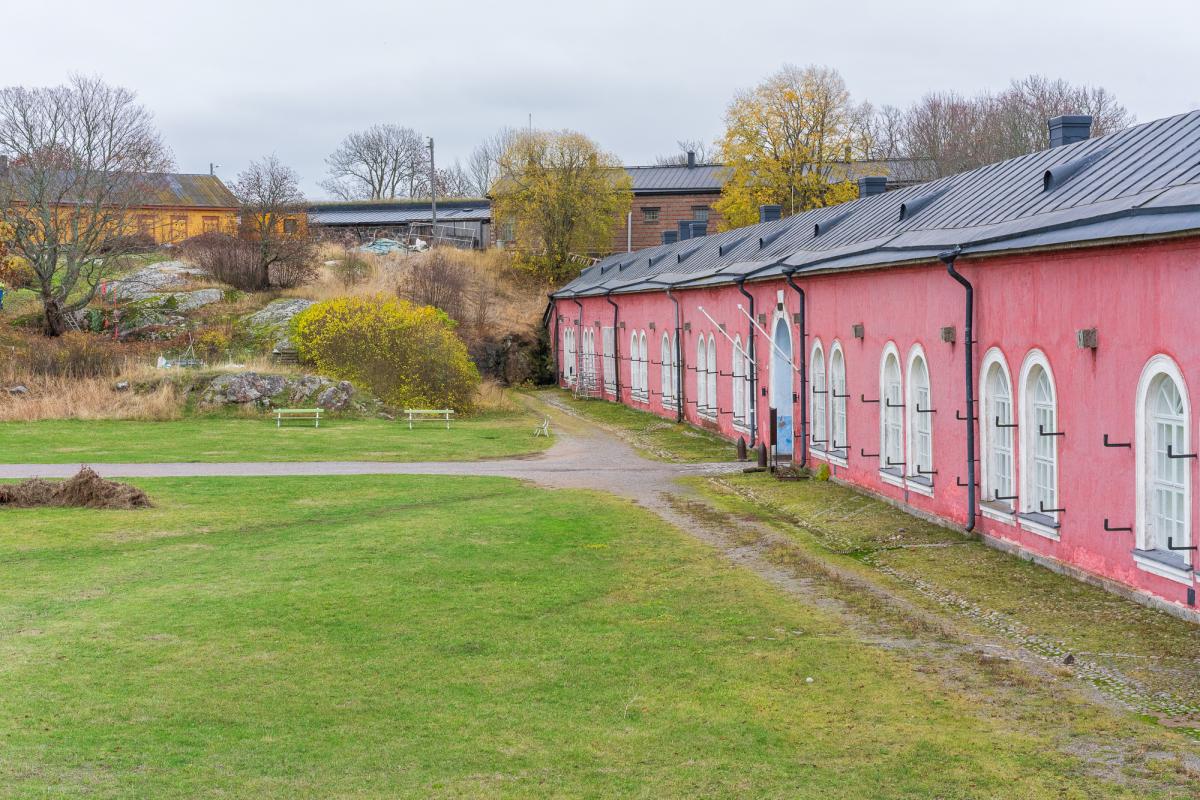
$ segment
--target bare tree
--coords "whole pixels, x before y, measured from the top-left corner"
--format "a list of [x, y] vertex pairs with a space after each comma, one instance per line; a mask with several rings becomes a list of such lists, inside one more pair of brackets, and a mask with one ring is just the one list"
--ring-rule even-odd
[[472, 193], [480, 197], [488, 196], [499, 174], [499, 166], [501, 157], [511, 144], [516, 132], [510, 128], [504, 128], [482, 142], [473, 150], [468, 160], [467, 169], [472, 185]]
[[326, 160], [330, 176], [320, 185], [338, 198], [347, 200], [364, 199], [390, 199], [403, 196], [414, 197], [428, 190], [428, 170], [429, 156], [424, 137], [413, 129], [392, 124], [380, 124], [349, 135]]
[[474, 181], [466, 169], [464, 169], [460, 161], [456, 159], [451, 166], [437, 169], [438, 188], [438, 196], [446, 198], [460, 198], [480, 196], [475, 193], [476, 186]]
[[679, 151], [669, 155], [657, 156], [655, 163], [661, 166], [684, 165], [688, 164], [688, 153], [693, 152], [697, 163], [713, 163], [716, 159], [716, 153], [712, 145], [698, 139], [696, 140], [677, 140]]
[[145, 244], [137, 240], [133, 212], [173, 163], [147, 110], [137, 102], [134, 92], [107, 84], [98, 77], [73, 76], [67, 85], [38, 88], [11, 87], [0, 90], [0, 217], [12, 230], [10, 250], [27, 261], [34, 271], [43, 311], [45, 334], [57, 337], [68, 329], [73, 313], [87, 305], [119, 256]]
[[305, 219], [305, 199], [299, 187], [299, 177], [293, 169], [285, 165], [273, 154], [258, 161], [254, 161], [236, 178], [232, 188], [241, 205], [241, 224], [244, 237], [255, 242], [258, 249], [257, 266], [253, 289], [265, 289], [272, 285], [297, 285], [314, 270], [314, 248]]
[[1133, 116], [1103, 87], [1074, 86], [1061, 79], [1053, 80], [1041, 75], [1032, 75], [1012, 82], [1008, 88], [997, 94], [983, 93], [969, 98], [953, 93], [937, 93], [926, 95], [905, 113], [903, 124], [903, 149], [906, 155], [930, 161], [937, 176], [951, 174], [1044, 149], [1049, 146], [1047, 119], [1064, 114], [1088, 114], [1093, 117], [1092, 136], [1100, 136], [1125, 128], [1133, 122]]

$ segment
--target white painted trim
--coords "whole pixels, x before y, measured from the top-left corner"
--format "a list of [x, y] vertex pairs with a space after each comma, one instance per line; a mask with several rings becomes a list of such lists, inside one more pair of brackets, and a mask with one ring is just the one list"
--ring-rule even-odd
[[835, 455], [829, 451], [823, 451], [810, 448], [810, 454], [814, 457], [827, 462], [831, 464], [844, 467], [848, 467], [848, 461], [841, 457]]
[[929, 497], [933, 497], [934, 493], [934, 489], [932, 485], [928, 485], [911, 479], [906, 479], [905, 484], [907, 489], [916, 493]]
[[[1030, 416], [1032, 405], [1028, 385], [1033, 368], [1038, 365], [1045, 371], [1050, 383], [1056, 429], [1061, 429], [1056, 380], [1046, 355], [1037, 347], [1027, 353], [1021, 367], [1017, 397], [1016, 416], [1019, 422], [1018, 435], [1018, 499], [1021, 511], [1044, 513], [1059, 523], [1059, 513], [1044, 512], [1030, 506], [1034, 493], [1032, 486], [1034, 472], [1033, 468], [1034, 438], [1039, 436], [1036, 421]], [[1059, 451], [1057, 437], [1050, 437], [1054, 444], [1055, 484], [1055, 507], [1062, 507], [1059, 477]]]
[[1014, 525], [1016, 520], [1015, 514], [1012, 512], [1001, 511], [981, 502], [979, 506], [980, 513], [985, 517], [992, 520], [1010, 525]]
[[[826, 362], [827, 385], [832, 387], [832, 367], [835, 354], [840, 354], [842, 362], [844, 393], [849, 394], [848, 374], [845, 350], [839, 340], [835, 338], [831, 342]], [[840, 400], [834, 397], [830, 387], [830, 392], [827, 396], [827, 404], [829, 412], [829, 435], [831, 439], [831, 447], [836, 444], [847, 445], [848, 441], [840, 443], [834, 441], [833, 420], [834, 416], [833, 404]], [[846, 430], [843, 435], [848, 439], [849, 417], [849, 398], [840, 399], [846, 410]], [[847, 466], [844, 460], [839, 459], [836, 463]]]
[[1192, 584], [1194, 572], [1181, 570], [1151, 559], [1142, 556], [1135, 550], [1132, 556], [1138, 569], [1188, 586]]
[[[797, 339], [786, 311], [782, 311], [777, 308], [772, 316], [770, 326], [770, 332], [767, 337], [772, 346], [772, 356], [769, 362], [769, 386], [768, 399], [770, 408], [780, 409], [776, 396], [776, 372], [777, 366], [781, 360], [786, 362], [789, 388], [786, 400], [790, 407], [792, 402], [791, 396], [795, 391], [795, 378], [794, 353]], [[781, 320], [784, 324], [789, 338], [787, 354], [775, 340], [775, 333]], [[793, 408], [793, 435], [795, 435], [795, 416]]]
[[[878, 369], [878, 389], [879, 427], [878, 448], [881, 470], [887, 467], [886, 458], [887, 449], [885, 443], [886, 414], [885, 369], [889, 357], [895, 358], [896, 366], [900, 381], [900, 397], [905, 398], [905, 386], [906, 382], [899, 351], [895, 343], [889, 340], [885, 345], [881, 353]], [[901, 412], [900, 451], [906, 460], [903, 470], [907, 467], [907, 449], [905, 441], [905, 415]]]
[[[993, 365], [999, 365], [1008, 384], [1010, 396], [1014, 405], [1014, 419], [1019, 422], [1020, 418], [1013, 387], [1012, 377], [1003, 352], [997, 347], [992, 347], [984, 354], [979, 375], [979, 402], [977, 407], [978, 425], [980, 437], [980, 497], [985, 501], [991, 495], [990, 454], [991, 445], [990, 438], [991, 425], [987, 377]], [[1014, 437], [1013, 469], [1017, 469], [1020, 453], [1020, 435]], [[1019, 487], [1018, 475], [1014, 475], [1013, 485]], [[1012, 522], [1011, 513], [1008, 519], [1002, 521]], [[986, 507], [981, 503], [981, 509]]]
[[1056, 541], [1060, 541], [1060, 533], [1058, 529], [1049, 526], [1043, 525], [1035, 521], [1022, 517], [1018, 515], [1017, 522], [1020, 528], [1051, 540]]
[[902, 476], [893, 474], [885, 471], [881, 469], [879, 472], [880, 479], [884, 482], [901, 488], [906, 488], [906, 482]]
[[[929, 386], [930, 403], [933, 403], [932, 375], [924, 349], [920, 343], [914, 343], [910, 349], [904, 374], [903, 395], [905, 399], [904, 419], [905, 443], [904, 447], [906, 474], [917, 475], [914, 461], [915, 433], [917, 416], [916, 403], [913, 393], [912, 370], [916, 361], [919, 357], [924, 365]], [[932, 419], [930, 419], [930, 468], [933, 469], [934, 439]]]
[[[1186, 452], [1191, 452], [1191, 414], [1189, 391], [1181, 370], [1172, 358], [1164, 354], [1156, 354], [1147, 361], [1139, 378], [1135, 398], [1135, 440], [1136, 488], [1135, 541], [1138, 549], [1149, 549], [1147, 525], [1147, 438], [1148, 426], [1146, 403], [1150, 386], [1158, 375], [1166, 375], [1175, 381], [1180, 391], [1184, 407], [1184, 447]], [[1191, 486], [1195, 459], [1189, 459], [1184, 493], [1185, 501], [1185, 518], [1188, 522], [1188, 542], [1178, 543], [1183, 546], [1190, 545], [1193, 537]], [[1184, 558], [1190, 562], [1190, 555], [1184, 554]]]
[[[809, 438], [810, 449], [822, 449], [827, 445], [818, 445], [813, 441], [816, 435], [816, 407], [818, 395], [814, 392], [818, 388], [825, 390], [825, 410], [823, 423], [824, 433], [824, 438], [830, 439], [829, 421], [830, 423], [828, 385], [828, 361], [823, 347], [819, 337], [814, 337], [812, 346], [809, 351], [808, 370], [808, 397], [803, 400], [807, 403], [808, 414]], [[824, 383], [823, 387], [817, 387], [813, 377], [817, 353], [820, 353]]]

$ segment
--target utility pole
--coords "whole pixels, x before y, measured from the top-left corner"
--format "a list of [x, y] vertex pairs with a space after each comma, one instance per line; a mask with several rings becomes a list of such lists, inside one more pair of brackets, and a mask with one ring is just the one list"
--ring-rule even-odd
[[436, 242], [437, 209], [436, 196], [436, 171], [434, 157], [434, 141], [432, 137], [429, 137], [428, 144], [430, 159], [430, 180], [431, 202], [431, 248]]

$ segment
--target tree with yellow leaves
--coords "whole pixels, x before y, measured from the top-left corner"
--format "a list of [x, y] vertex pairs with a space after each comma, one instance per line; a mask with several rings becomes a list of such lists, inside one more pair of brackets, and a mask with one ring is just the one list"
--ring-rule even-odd
[[757, 222], [759, 207], [765, 204], [779, 204], [787, 215], [856, 198], [858, 186], [847, 178], [849, 161], [863, 156], [870, 107], [854, 105], [839, 73], [828, 67], [787, 65], [753, 89], [738, 93], [726, 111], [726, 131], [719, 143], [720, 156], [730, 171], [720, 199], [715, 205], [728, 229]]
[[499, 158], [498, 178], [492, 190], [494, 215], [507, 240], [515, 241], [518, 249], [518, 263], [537, 275], [555, 283], [573, 277], [585, 263], [579, 256], [608, 253], [615, 229], [632, 205], [632, 191], [629, 177], [616, 157], [603, 151], [585, 135], [571, 131], [530, 131], [513, 134]]

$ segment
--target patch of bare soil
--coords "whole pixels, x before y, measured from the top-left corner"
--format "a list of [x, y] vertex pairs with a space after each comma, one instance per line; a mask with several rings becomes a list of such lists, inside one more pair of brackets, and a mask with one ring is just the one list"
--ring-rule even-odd
[[148, 497], [141, 489], [127, 484], [105, 480], [89, 467], [83, 467], [75, 476], [60, 482], [53, 482], [35, 478], [16, 484], [0, 486], [0, 506], [20, 508], [47, 507], [76, 507], [106, 509], [130, 509], [150, 507], [151, 503]]

